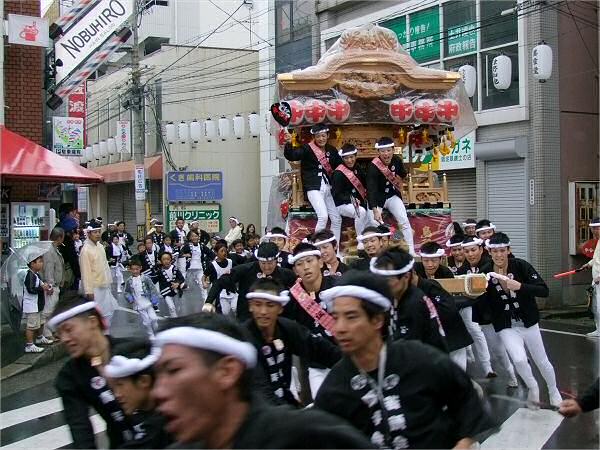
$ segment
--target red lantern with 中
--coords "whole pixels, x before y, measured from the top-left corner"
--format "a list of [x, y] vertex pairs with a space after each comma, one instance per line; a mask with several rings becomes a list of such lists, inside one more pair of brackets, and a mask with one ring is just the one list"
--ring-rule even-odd
[[436, 114], [439, 121], [444, 122], [451, 123], [455, 121], [459, 116], [460, 110], [458, 102], [452, 99], [447, 99], [438, 100], [436, 107]]
[[287, 101], [290, 106], [291, 110], [291, 114], [290, 125], [295, 126], [299, 125], [304, 119], [304, 105], [301, 101], [296, 99], [292, 99]]
[[327, 109], [326, 105], [323, 101], [316, 99], [310, 99], [305, 102], [304, 107], [304, 113], [305, 119], [308, 123], [313, 124], [320, 123], [324, 121], [327, 113]]
[[430, 123], [434, 121], [436, 116], [436, 104], [433, 100], [427, 99], [418, 100], [415, 104], [415, 113], [414, 115], [416, 120], [421, 123]]
[[401, 123], [408, 122], [413, 116], [414, 106], [411, 100], [407, 98], [399, 98], [390, 102], [389, 107], [389, 113], [393, 120]]
[[350, 104], [344, 99], [335, 99], [327, 101], [327, 117], [330, 122], [335, 123], [340, 123], [345, 122], [348, 118], [350, 114]]

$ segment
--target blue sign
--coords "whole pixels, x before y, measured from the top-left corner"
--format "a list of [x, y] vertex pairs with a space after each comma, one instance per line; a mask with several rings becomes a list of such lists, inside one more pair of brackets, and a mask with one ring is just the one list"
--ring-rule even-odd
[[168, 172], [167, 177], [167, 198], [169, 202], [190, 201], [211, 201], [222, 200], [223, 196], [223, 173], [218, 171], [206, 172], [195, 171], [191, 172]]

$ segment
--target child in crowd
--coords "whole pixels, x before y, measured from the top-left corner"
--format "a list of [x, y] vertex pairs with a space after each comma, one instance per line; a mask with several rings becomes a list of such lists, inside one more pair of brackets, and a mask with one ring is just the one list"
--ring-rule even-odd
[[174, 248], [172, 245], [172, 241], [171, 236], [167, 234], [163, 238], [163, 244], [160, 246], [158, 254], [164, 253], [168, 253], [172, 254], [174, 259], [178, 259], [179, 250]]
[[183, 296], [183, 290], [187, 288], [183, 275], [172, 263], [172, 254], [164, 252], [159, 255], [159, 259], [161, 266], [157, 271], [158, 280], [160, 292], [166, 303], [168, 308], [170, 317], [177, 317], [177, 309], [175, 303], [175, 298]]
[[79, 255], [81, 250], [82, 245], [83, 247], [83, 242], [81, 239], [81, 234], [79, 230], [75, 229], [72, 234], [72, 237], [76, 253]]
[[25, 353], [41, 353], [44, 349], [35, 344], [49, 345], [54, 341], [45, 337], [41, 334], [43, 323], [42, 313], [45, 303], [45, 293], [52, 294], [52, 287], [41, 279], [40, 274], [43, 267], [43, 256], [40, 256], [28, 262], [28, 270], [24, 280], [23, 303], [23, 313], [26, 319], [26, 338]]
[[[217, 280], [223, 275], [231, 273], [231, 270], [234, 265], [232, 259], [228, 258], [227, 245], [226, 241], [222, 240], [216, 244], [214, 250], [216, 254], [216, 258], [212, 262], [208, 264], [206, 274], [205, 272], [203, 282], [204, 288], [208, 290], [210, 284], [214, 283]], [[226, 315], [231, 314], [235, 317], [237, 306], [237, 301], [238, 295], [234, 292], [229, 292], [224, 289], [220, 293], [219, 303], [222, 313]]]
[[123, 272], [125, 269], [123, 265], [127, 258], [126, 250], [124, 246], [120, 241], [118, 236], [115, 233], [111, 238], [111, 243], [106, 246], [105, 250], [108, 263], [111, 269], [111, 274], [117, 285], [117, 292], [121, 294], [124, 280], [123, 276]]
[[134, 308], [139, 314], [140, 320], [146, 331], [149, 337], [153, 336], [157, 329], [158, 320], [156, 312], [158, 310], [158, 306], [160, 295], [150, 277], [141, 273], [142, 269], [142, 263], [136, 256], [129, 261], [129, 269], [131, 276], [125, 284], [124, 294], [125, 298]]

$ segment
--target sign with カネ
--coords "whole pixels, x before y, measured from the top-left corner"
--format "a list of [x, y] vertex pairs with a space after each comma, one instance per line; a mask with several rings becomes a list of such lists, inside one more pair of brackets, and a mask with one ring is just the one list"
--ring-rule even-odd
[[84, 146], [84, 118], [76, 117], [59, 117], [55, 116], [53, 119], [53, 150], [55, 153], [67, 156], [80, 156]]
[[168, 201], [210, 201], [221, 200], [223, 197], [223, 179], [222, 172], [218, 171], [205, 171], [207, 172], [196, 171], [182, 172], [168, 172], [167, 177], [167, 197]]
[[199, 221], [201, 229], [210, 233], [217, 233], [221, 231], [221, 221], [222, 219], [221, 204], [206, 204], [198, 205], [188, 204], [186, 205], [170, 205], [167, 209], [168, 225], [170, 230], [175, 229], [175, 223], [178, 217], [182, 217], [188, 224], [194, 221]]
[[471, 168], [475, 168], [475, 153], [474, 149], [475, 141], [475, 132], [472, 132], [458, 140], [452, 150], [448, 155], [442, 155], [440, 158], [440, 170], [447, 170]]
[[455, 56], [473, 52], [477, 50], [477, 27], [475, 23], [470, 23], [448, 28], [447, 36], [448, 40], [448, 52], [447, 56]]

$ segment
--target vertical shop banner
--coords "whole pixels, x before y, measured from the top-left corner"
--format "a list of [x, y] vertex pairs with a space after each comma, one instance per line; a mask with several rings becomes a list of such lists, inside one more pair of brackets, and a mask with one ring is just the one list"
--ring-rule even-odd
[[424, 62], [439, 59], [440, 51], [440, 33], [439, 10], [438, 6], [409, 15], [409, 42], [407, 45], [407, 49], [413, 58], [418, 62]]
[[81, 153], [84, 147], [84, 119], [76, 117], [59, 117], [55, 116], [53, 119], [53, 151], [58, 154], [66, 156], [81, 156]]
[[122, 153], [131, 154], [131, 128], [130, 121], [126, 120], [118, 120], [117, 123], [117, 134], [116, 138], [117, 146], [117, 152]]
[[[86, 103], [86, 87], [84, 81], [80, 86], [70, 93], [67, 98], [67, 113], [68, 117], [75, 118], [79, 118], [83, 119], [83, 127], [85, 131]], [[84, 132], [83, 141], [84, 148], [86, 144], [85, 134]]]
[[135, 165], [135, 196], [136, 200], [145, 200], [145, 192], [146, 188], [145, 183], [145, 174], [144, 165]]

